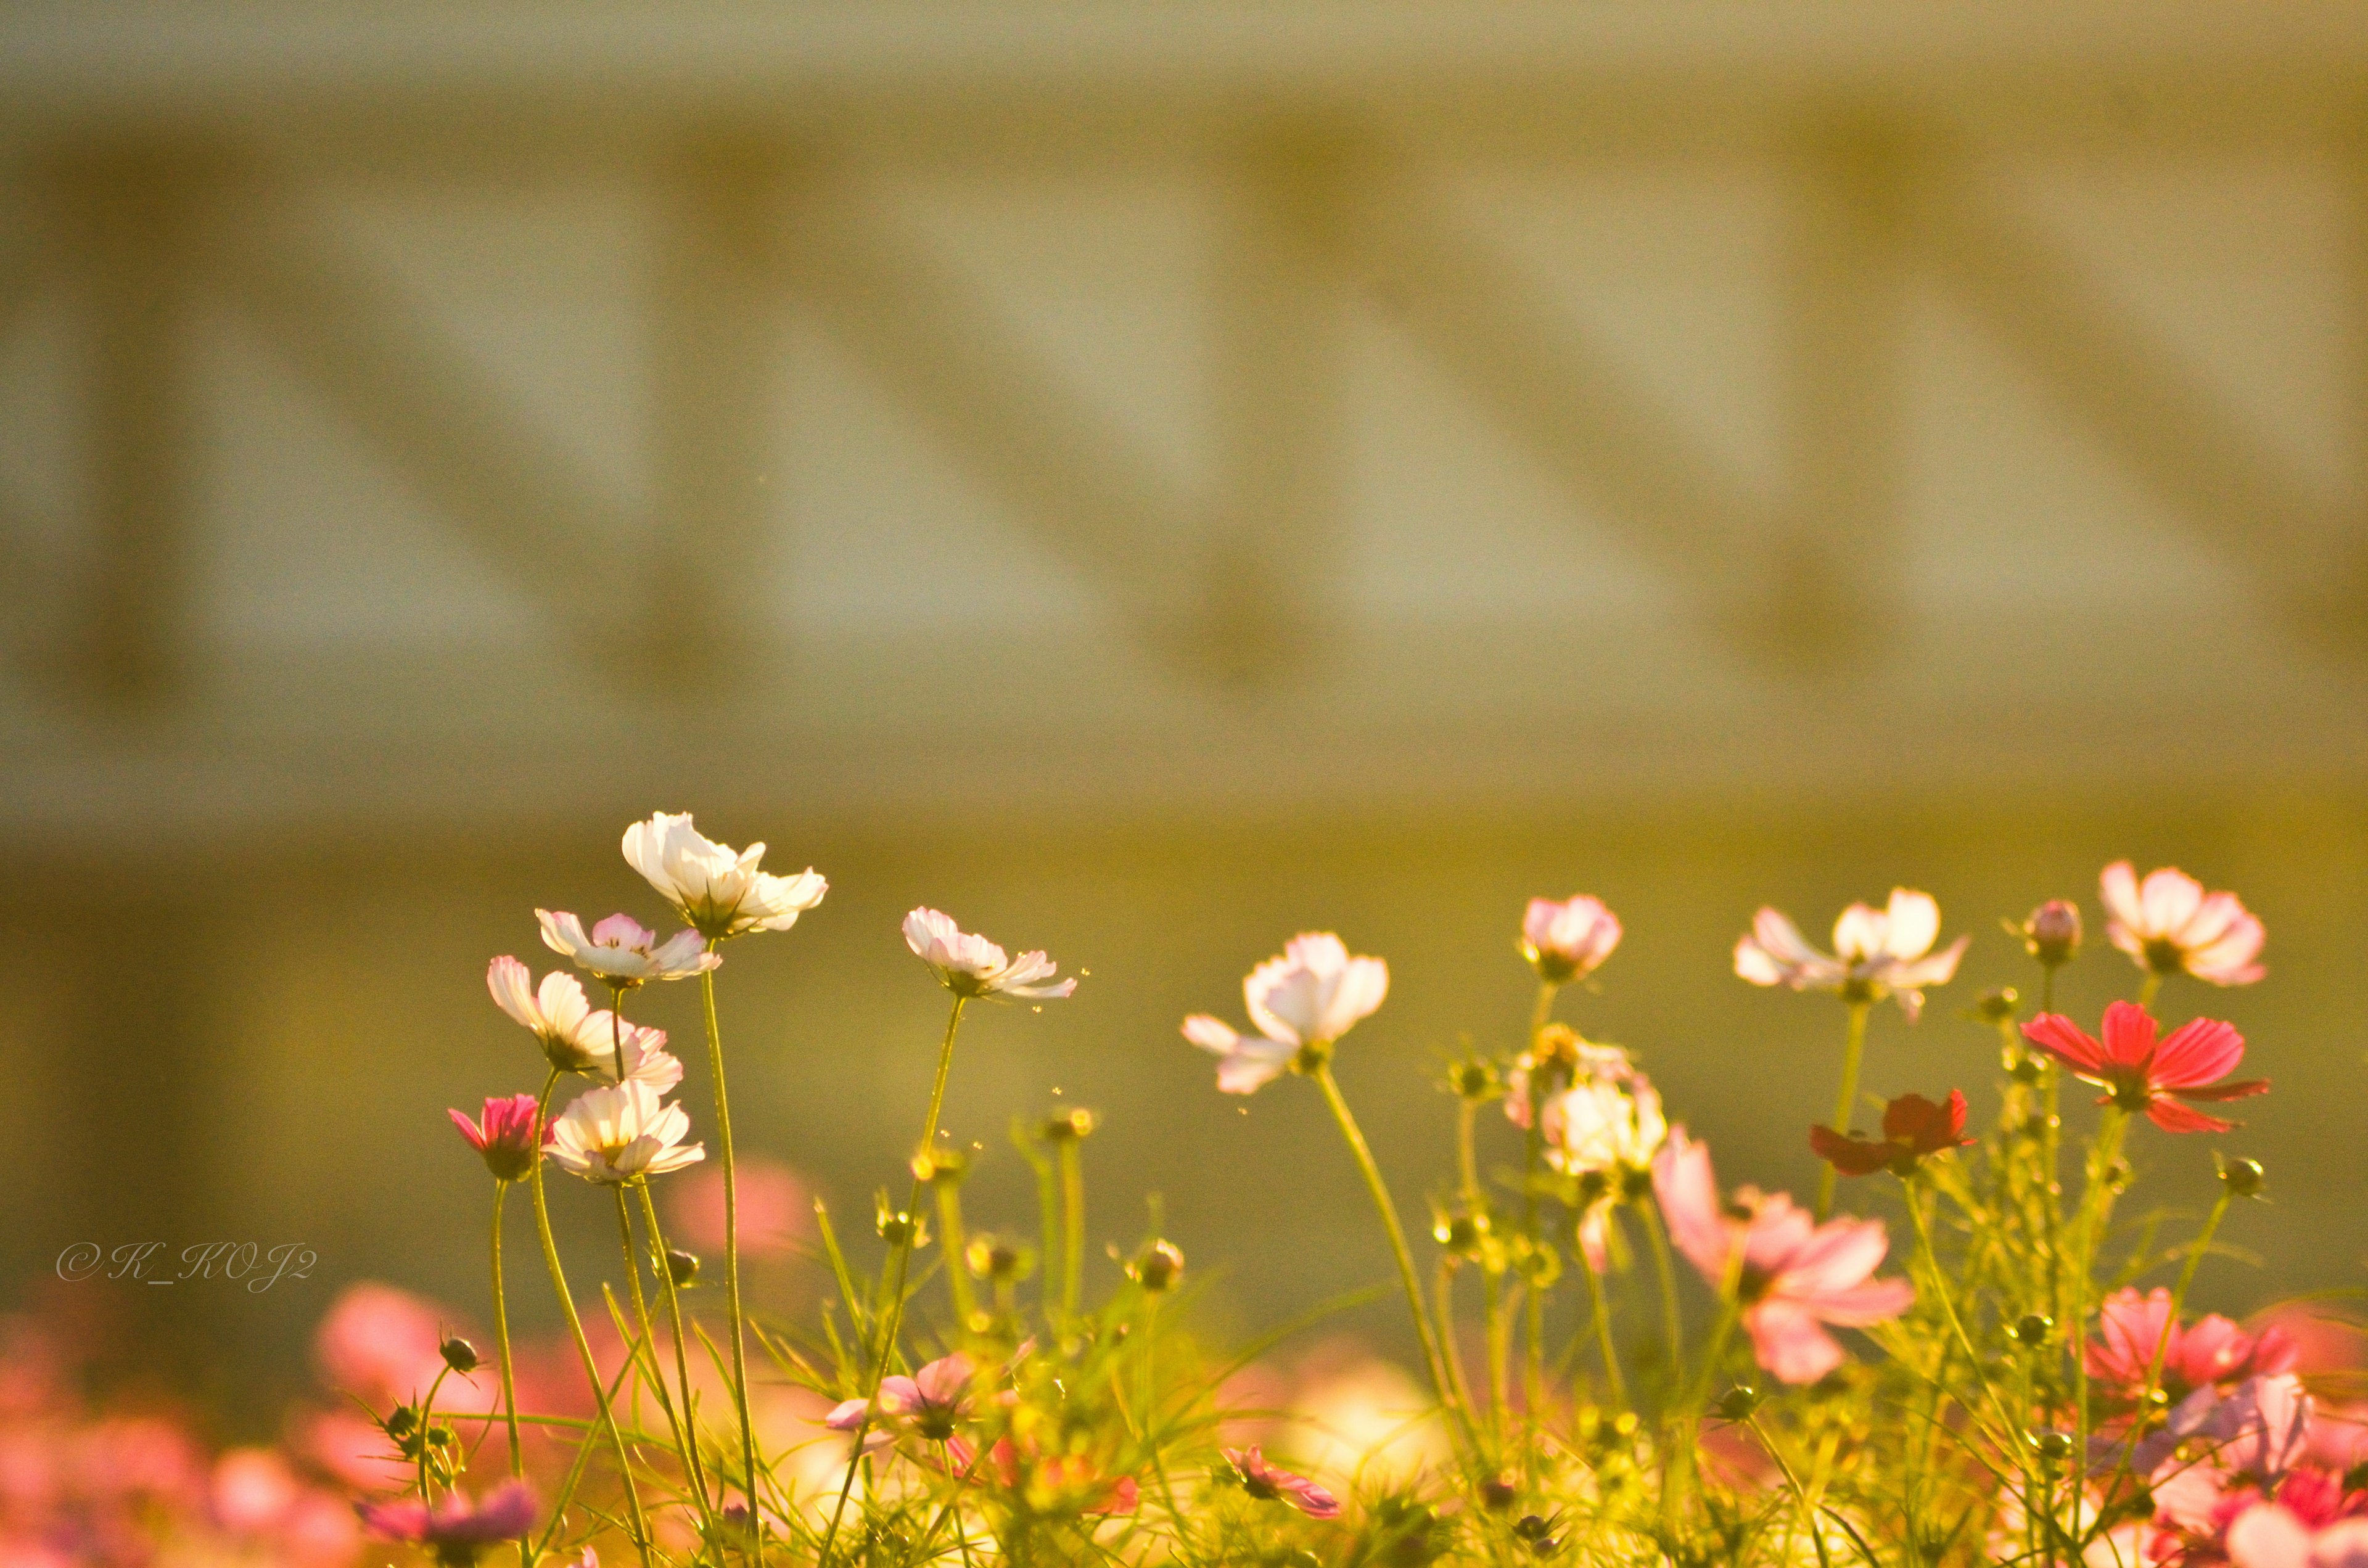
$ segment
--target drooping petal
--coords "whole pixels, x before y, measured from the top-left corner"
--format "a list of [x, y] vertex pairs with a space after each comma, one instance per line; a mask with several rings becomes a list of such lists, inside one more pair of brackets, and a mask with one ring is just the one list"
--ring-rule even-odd
[[1897, 1317], [1913, 1304], [1915, 1290], [1908, 1280], [1899, 1278], [1867, 1280], [1849, 1290], [1823, 1295], [1809, 1303], [1823, 1320], [1838, 1326], [1860, 1327]]
[[2232, 1130], [2236, 1123], [2197, 1111], [2175, 1099], [2157, 1097], [2148, 1103], [2146, 1114], [2162, 1131], [2172, 1133], [2223, 1132]]
[[1672, 1128], [1652, 1171], [1655, 1192], [1673, 1244], [1713, 1285], [1723, 1284], [1736, 1240], [1723, 1215], [1708, 1149], [1690, 1139], [1682, 1126]]

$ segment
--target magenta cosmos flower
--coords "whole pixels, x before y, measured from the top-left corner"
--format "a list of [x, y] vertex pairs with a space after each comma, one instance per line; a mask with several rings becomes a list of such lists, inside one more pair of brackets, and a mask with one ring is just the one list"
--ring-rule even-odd
[[524, 1481], [512, 1481], [495, 1489], [476, 1505], [457, 1492], [433, 1506], [413, 1499], [357, 1505], [363, 1524], [383, 1539], [419, 1544], [430, 1549], [442, 1564], [472, 1563], [485, 1548], [518, 1538], [532, 1528], [538, 1506], [533, 1489]]
[[2107, 937], [2142, 968], [2157, 974], [2182, 972], [2222, 986], [2249, 984], [2264, 977], [2266, 971], [2256, 960], [2266, 938], [2263, 925], [2229, 892], [2206, 892], [2199, 881], [2176, 868], [2157, 869], [2139, 881], [2130, 861], [2123, 860], [2106, 868], [2100, 878], [2101, 897], [2108, 915]]
[[[866, 1449], [878, 1448], [894, 1440], [894, 1426], [903, 1426], [926, 1440], [947, 1442], [971, 1413], [971, 1391], [977, 1367], [966, 1354], [956, 1352], [920, 1367], [913, 1376], [891, 1376], [881, 1381], [877, 1399], [878, 1418], [865, 1438]], [[864, 1426], [867, 1405], [862, 1399], [852, 1399], [835, 1406], [824, 1422], [832, 1430], [853, 1431]]]
[[1913, 1289], [1906, 1280], [1871, 1278], [1887, 1251], [1887, 1234], [1882, 1221], [1837, 1219], [1820, 1226], [1783, 1194], [1763, 1195], [1749, 1187], [1737, 1189], [1734, 1210], [1721, 1202], [1707, 1147], [1690, 1140], [1682, 1127], [1673, 1129], [1653, 1169], [1654, 1187], [1673, 1243], [1713, 1288], [1723, 1289], [1738, 1262], [1741, 1318], [1759, 1366], [1786, 1383], [1814, 1382], [1843, 1362], [1845, 1353], [1822, 1325], [1861, 1327], [1900, 1315], [1913, 1301]]
[[2157, 1042], [2157, 1023], [2147, 1012], [2127, 1001], [2110, 1004], [2102, 1021], [2102, 1042], [2086, 1034], [2061, 1015], [2043, 1014], [2023, 1026], [2023, 1035], [2082, 1079], [2108, 1091], [2097, 1103], [2112, 1104], [2132, 1114], [2143, 1112], [2161, 1129], [2171, 1133], [2227, 1131], [2236, 1124], [2191, 1108], [2180, 1101], [2221, 1102], [2267, 1092], [2268, 1079], [2216, 1082], [2243, 1060], [2244, 1041], [2233, 1026], [2219, 1020], [2193, 1019]]
[[2171, 1293], [2159, 1287], [2144, 1295], [2126, 1288], [2105, 1299], [2099, 1310], [2100, 1339], [2089, 1342], [2084, 1354], [2089, 1379], [2128, 1401], [2141, 1396], [2157, 1346], [2164, 1346], [2159, 1386], [2174, 1405], [2198, 1388], [2288, 1372], [2297, 1363], [2300, 1346], [2291, 1333], [2274, 1325], [2253, 1336], [2226, 1317], [2212, 1313], [2183, 1328], [2170, 1323]]
[[1622, 925], [1599, 899], [1580, 894], [1560, 903], [1543, 898], [1531, 898], [1525, 910], [1521, 950], [1543, 982], [1560, 985], [1583, 979], [1607, 960], [1622, 937]]
[[947, 988], [964, 997], [1000, 996], [1034, 1000], [1067, 998], [1076, 990], [1076, 978], [1052, 982], [1057, 967], [1042, 950], [1030, 950], [1011, 959], [1001, 947], [982, 937], [962, 932], [948, 915], [922, 906], [909, 913], [902, 926], [909, 949], [927, 964]]
[[1287, 943], [1283, 954], [1258, 965], [1244, 982], [1245, 1008], [1258, 1035], [1244, 1036], [1211, 1015], [1198, 1014], [1186, 1017], [1181, 1028], [1186, 1040], [1219, 1057], [1218, 1085], [1225, 1093], [1251, 1094], [1292, 1065], [1303, 1047], [1329, 1045], [1378, 1008], [1387, 994], [1387, 966], [1376, 957], [1351, 957], [1337, 934], [1298, 935]]
[[1832, 992], [1851, 1002], [1865, 1003], [1894, 996], [1911, 1021], [1920, 1013], [1924, 988], [1951, 981], [1970, 938], [1963, 937], [1937, 953], [1931, 950], [1939, 934], [1940, 914], [1936, 901], [1924, 892], [1895, 887], [1884, 910], [1852, 903], [1837, 920], [1833, 934], [1835, 952], [1829, 955], [1812, 949], [1788, 916], [1765, 905], [1755, 915], [1752, 931], [1738, 940], [1734, 951], [1734, 972], [1754, 984]]
[[563, 971], [551, 971], [536, 988], [527, 965], [507, 954], [491, 961], [487, 975], [488, 991], [504, 1012], [534, 1033], [548, 1061], [559, 1070], [608, 1079], [624, 1078], [646, 1083], [662, 1093], [672, 1089], [684, 1076], [681, 1063], [666, 1050], [666, 1031], [620, 1021], [611, 1010], [590, 1008], [579, 982]]
[[575, 914], [536, 910], [545, 945], [614, 988], [632, 988], [652, 981], [677, 980], [714, 969], [722, 963], [721, 956], [706, 951], [704, 940], [696, 930], [685, 929], [661, 943], [656, 933], [620, 913], [608, 916], [586, 931]]
[[1338, 1517], [1341, 1505], [1329, 1491], [1304, 1477], [1281, 1469], [1265, 1460], [1258, 1445], [1245, 1449], [1221, 1449], [1221, 1455], [1232, 1465], [1241, 1484], [1252, 1497], [1264, 1501], [1285, 1501], [1313, 1519], [1329, 1519]]
[[[465, 1140], [482, 1155], [488, 1168], [498, 1181], [514, 1182], [526, 1178], [533, 1165], [538, 1103], [536, 1096], [522, 1093], [512, 1096], [485, 1098], [481, 1124], [456, 1108], [447, 1111]], [[547, 1130], [543, 1138], [547, 1146], [551, 1137]]]

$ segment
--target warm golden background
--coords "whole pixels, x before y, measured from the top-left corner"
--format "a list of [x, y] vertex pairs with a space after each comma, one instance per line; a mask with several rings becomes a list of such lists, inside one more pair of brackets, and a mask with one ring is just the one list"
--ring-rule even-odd
[[[0, 1302], [23, 1296], [70, 1241], [305, 1241], [323, 1267], [268, 1295], [173, 1286], [118, 1304], [147, 1360], [262, 1429], [335, 1286], [379, 1276], [480, 1311], [484, 1179], [441, 1110], [536, 1084], [539, 1062], [481, 984], [495, 952], [542, 962], [531, 907], [659, 912], [613, 847], [627, 820], [663, 807], [833, 881], [794, 933], [734, 944], [721, 988], [744, 1142], [800, 1165], [855, 1223], [917, 1129], [941, 1002], [894, 932], [916, 901], [1092, 974], [1072, 1004], [977, 1017], [956, 1070], [951, 1125], [990, 1145], [973, 1210], [1018, 1221], [1027, 1177], [1001, 1130], [1062, 1091], [1110, 1119], [1090, 1147], [1096, 1238], [1133, 1244], [1148, 1191], [1235, 1322], [1269, 1321], [1387, 1268], [1351, 1171], [1301, 1083], [1232, 1102], [1174, 1030], [1297, 928], [1331, 927], [1393, 963], [1394, 996], [1341, 1063], [1409, 1210], [1446, 1169], [1449, 1107], [1423, 1074], [1462, 1039], [1508, 1049], [1530, 1001], [1512, 937], [1527, 895], [1603, 894], [1631, 935], [1572, 1020], [1636, 1049], [1734, 1180], [1808, 1181], [1805, 1125], [1830, 1111], [1839, 1009], [1734, 981], [1726, 949], [1763, 899], [1820, 934], [1843, 901], [1922, 885], [1975, 947], [1920, 1028], [1879, 1018], [1868, 1086], [1990, 1092], [1995, 1038], [1956, 1017], [1982, 984], [2031, 981], [1998, 918], [2093, 889], [2107, 859], [2180, 863], [2263, 914], [2271, 982], [2233, 995], [2175, 983], [2167, 1004], [2235, 1017], [2278, 1089], [2223, 1146], [2264, 1159], [2277, 1197], [2225, 1233], [2265, 1265], [2206, 1268], [2215, 1305], [2362, 1280], [2368, 617], [2368, 9], [2229, 5], [783, 6], [743, 8], [17, 7], [0, 28], [0, 1056], [8, 1098]], [[2214, 1142], [2139, 1135], [2166, 1201], [2193, 1201]], [[2086, 1015], [2135, 975], [2100, 949], [2066, 979]], [[643, 1009], [695, 1038], [692, 993]], [[601, 1211], [582, 1203], [583, 1268], [600, 1267]]]

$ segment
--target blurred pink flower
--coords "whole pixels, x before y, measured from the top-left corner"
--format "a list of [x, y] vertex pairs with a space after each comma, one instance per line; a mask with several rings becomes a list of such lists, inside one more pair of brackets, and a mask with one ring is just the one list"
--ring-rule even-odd
[[1340, 1515], [1340, 1505], [1332, 1493], [1308, 1479], [1267, 1462], [1256, 1444], [1245, 1449], [1221, 1449], [1221, 1454], [1234, 1469], [1240, 1482], [1252, 1497], [1267, 1501], [1285, 1501], [1314, 1519], [1331, 1519]]
[[211, 1483], [211, 1498], [213, 1516], [226, 1528], [239, 1533], [258, 1534], [277, 1527], [298, 1500], [302, 1489], [292, 1470], [276, 1450], [245, 1447], [227, 1451], [215, 1461]]
[[827, 889], [826, 881], [811, 869], [787, 879], [757, 869], [766, 846], [761, 841], [737, 852], [696, 832], [691, 815], [659, 812], [628, 827], [621, 841], [624, 857], [694, 929], [710, 940], [719, 940], [748, 932], [788, 930], [801, 914], [819, 904]]
[[685, 929], [660, 944], [657, 934], [620, 913], [598, 921], [587, 934], [575, 914], [536, 910], [545, 944], [611, 986], [632, 987], [652, 981], [670, 981], [710, 971], [721, 965], [721, 956], [705, 950], [705, 941], [696, 930]]
[[2293, 1370], [2299, 1349], [2291, 1333], [2273, 1325], [2252, 1336], [2226, 1317], [2210, 1313], [2186, 1328], [2169, 1324], [2171, 1292], [2158, 1287], [2142, 1296], [2135, 1289], [2124, 1289], [2106, 1298], [2099, 1307], [2100, 1338], [2088, 1343], [2085, 1352], [2088, 1377], [2121, 1398], [2135, 1400], [2144, 1392], [2148, 1369], [2169, 1325], [2169, 1337], [2161, 1367], [2159, 1387], [2174, 1405], [2197, 1388]]
[[456, 1492], [431, 1505], [411, 1498], [357, 1506], [364, 1524], [381, 1539], [418, 1543], [437, 1549], [440, 1557], [448, 1551], [486, 1547], [518, 1537], [532, 1528], [539, 1507], [532, 1487], [521, 1480], [502, 1484], [475, 1504]]
[[338, 1296], [314, 1332], [314, 1353], [327, 1385], [377, 1408], [407, 1399], [424, 1392], [442, 1365], [438, 1346], [444, 1336], [444, 1315], [428, 1301], [390, 1286], [366, 1281], [350, 1286]]
[[[736, 1169], [739, 1243], [745, 1256], [780, 1257], [795, 1252], [812, 1224], [812, 1197], [806, 1185], [790, 1167], [760, 1155], [740, 1154]], [[721, 1254], [725, 1244], [723, 1178], [720, 1170], [705, 1168], [670, 1186], [668, 1211], [675, 1242], [704, 1254]]]
[[2244, 1040], [2231, 1025], [2216, 1020], [2194, 1018], [2157, 1043], [2157, 1021], [2135, 1004], [2118, 1000], [2107, 1007], [2102, 1023], [2102, 1041], [2086, 1034], [2061, 1015], [2043, 1014], [2022, 1026], [2023, 1035], [2085, 1081], [2109, 1091], [2097, 1103], [2115, 1105], [2129, 1113], [2143, 1112], [2162, 1130], [2175, 1133], [2229, 1131], [2236, 1124], [2193, 1109], [2180, 1101], [2219, 1102], [2267, 1092], [2268, 1080], [2216, 1082], [2243, 1060]]
[[1755, 915], [1752, 932], [1739, 939], [1734, 950], [1734, 972], [1753, 984], [1834, 992], [1851, 1001], [1877, 1001], [1894, 995], [1911, 1021], [1921, 1012], [1923, 988], [1951, 981], [1970, 938], [1963, 937], [1937, 953], [1930, 951], [1939, 933], [1940, 915], [1936, 902], [1928, 893], [1895, 887], [1884, 910], [1854, 903], [1836, 920], [1833, 955], [1813, 949], [1788, 916], [1769, 906]]
[[[457, 1109], [447, 1110], [449, 1116], [498, 1181], [514, 1182], [526, 1178], [533, 1164], [538, 1102], [534, 1095], [523, 1094], [484, 1099], [482, 1124]], [[543, 1140], [547, 1145], [550, 1134], [546, 1129]]]
[[1005, 996], [1030, 1000], [1064, 999], [1074, 994], [1076, 978], [1053, 982], [1057, 967], [1042, 950], [1030, 950], [1011, 959], [1001, 947], [980, 936], [962, 932], [950, 915], [923, 906], [908, 913], [902, 928], [909, 948], [948, 989], [963, 997]]
[[1585, 978], [1611, 956], [1622, 937], [1622, 924], [1597, 898], [1580, 894], [1561, 903], [1539, 897], [1529, 901], [1523, 920], [1521, 949], [1543, 981], [1558, 985]]
[[1707, 1149], [1674, 1127], [1654, 1166], [1654, 1187], [1673, 1243], [1714, 1289], [1725, 1289], [1731, 1270], [1738, 1270], [1736, 1287], [1758, 1364], [1785, 1382], [1813, 1382], [1843, 1362], [1845, 1353], [1821, 1325], [1863, 1326], [1896, 1316], [1913, 1301], [1913, 1289], [1905, 1279], [1872, 1279], [1888, 1247], [1881, 1221], [1838, 1219], [1820, 1226], [1782, 1194], [1762, 1195], [1748, 1187], [1737, 1190], [1741, 1219], [1721, 1202]]
[[2140, 882], [2130, 861], [2123, 860], [2106, 868], [2100, 878], [2101, 897], [2108, 914], [2107, 937], [2142, 968], [2159, 974], [2184, 972], [2222, 986], [2250, 984], [2267, 972], [2256, 960], [2266, 937], [2263, 925], [2232, 892], [2206, 892], [2197, 881], [2173, 867], [2155, 869]]
[[[952, 1437], [959, 1424], [971, 1414], [970, 1392], [977, 1367], [967, 1355], [957, 1352], [922, 1366], [913, 1376], [889, 1376], [880, 1383], [877, 1400], [879, 1415], [867, 1437], [866, 1449], [876, 1447], [883, 1426], [889, 1428], [886, 1440], [893, 1440], [893, 1426], [901, 1424], [927, 1440], [943, 1442]], [[834, 1431], [853, 1431], [865, 1424], [866, 1401], [852, 1398], [832, 1408], [824, 1424]]]

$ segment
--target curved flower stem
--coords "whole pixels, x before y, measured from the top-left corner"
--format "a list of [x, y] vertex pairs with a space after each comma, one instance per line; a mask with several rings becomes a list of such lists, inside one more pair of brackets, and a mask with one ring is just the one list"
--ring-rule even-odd
[[[713, 970], [700, 972], [702, 1002], [716, 1109], [718, 1142], [724, 1196], [726, 1307], [733, 1363], [733, 1390], [741, 1437], [744, 1488], [756, 1561], [761, 1568], [763, 1558], [763, 1534], [759, 1518], [758, 1485], [746, 1353], [737, 1238], [736, 1178], [723, 1057], [714, 996]], [[707, 949], [712, 953], [718, 942], [710, 938]]]
[[1312, 1073], [1354, 1157], [1379, 1213], [1394, 1254], [1436, 1395], [1452, 1418], [1467, 1455], [1476, 1446], [1467, 1415], [1456, 1399], [1445, 1359], [1424, 1302], [1424, 1295], [1395, 1207], [1368, 1145], [1340, 1090], [1326, 1061], [1319, 1062]]
[[1931, 1241], [1929, 1223], [1924, 1213], [1919, 1181], [1912, 1178], [1903, 1183], [1906, 1204], [1917, 1240], [1918, 1256], [1925, 1267], [1936, 1300], [1940, 1302], [1955, 1342], [1966, 1358], [1969, 1371], [1988, 1401], [1999, 1424], [1999, 1440], [2010, 1444], [2016, 1429], [2000, 1396], [1983, 1371], [1983, 1364], [1961, 1320]]
[[[831, 1568], [830, 1550], [843, 1521], [845, 1508], [864, 1454], [864, 1441], [874, 1418], [878, 1392], [894, 1351], [905, 1304], [905, 1283], [918, 1227], [918, 1208], [924, 1181], [916, 1170], [905, 1211], [913, 1222], [892, 1254], [887, 1296], [882, 1315], [882, 1328], [876, 1353], [866, 1353], [871, 1363], [865, 1414], [853, 1437], [851, 1456], [827, 1530], [815, 1558], [817, 1568]], [[919, 1152], [925, 1157], [933, 1149], [948, 1080], [956, 1036], [967, 998], [956, 992], [944, 1035]], [[959, 1260], [949, 1259], [949, 1267], [960, 1267]]]
[[602, 1381], [564, 1272], [548, 1214], [543, 1171], [542, 1141], [548, 1104], [561, 1074], [555, 1069], [548, 1076], [538, 1101], [535, 1129], [535, 1153], [529, 1168], [530, 1188], [542, 1252], [594, 1395], [599, 1417], [608, 1429], [613, 1445], [628, 1507], [631, 1537], [644, 1568], [652, 1568], [650, 1539], [626, 1447], [607, 1389]]
[[1451, 1253], [1441, 1251], [1435, 1273], [1433, 1294], [1438, 1333], [1444, 1351], [1452, 1381], [1459, 1400], [1468, 1411], [1473, 1405], [1471, 1389], [1454, 1333], [1453, 1278], [1457, 1258]]
[[1627, 1393], [1612, 1339], [1606, 1296], [1602, 1280], [1581, 1245], [1579, 1249], [1579, 1262], [1588, 1286], [1591, 1315], [1611, 1397], [1615, 1406], [1624, 1409], [1627, 1404]]
[[[1502, 1319], [1502, 1291], [1500, 1275], [1490, 1271], [1484, 1261], [1481, 1270], [1483, 1285], [1483, 1326], [1487, 1362], [1488, 1418], [1491, 1445], [1502, 1449], [1503, 1421], [1508, 1403], [1508, 1346]], [[1457, 1155], [1460, 1196], [1467, 1217], [1477, 1221], [1486, 1217], [1487, 1204], [1478, 1174], [1476, 1153], [1476, 1122], [1479, 1102], [1467, 1098], [1460, 1101], [1457, 1128]]]
[[[708, 1496], [708, 1483], [699, 1444], [698, 1424], [688, 1367], [687, 1342], [677, 1282], [670, 1266], [661, 1268], [673, 1335], [682, 1403], [681, 1423], [686, 1441], [686, 1454], [702, 1512], [712, 1517], [714, 1508]], [[663, 1266], [667, 1249], [647, 1180], [634, 1182], [654, 1252]]]
[[684, 1467], [686, 1479], [693, 1479], [701, 1520], [710, 1524], [712, 1520], [704, 1489], [695, 1483], [698, 1471], [694, 1442], [668, 1391], [657, 1359], [658, 1345], [641, 1278], [642, 1264], [636, 1253], [625, 1186], [620, 1183], [614, 1188], [621, 1244], [640, 1337], [650, 1358], [646, 1370]]
[[[1849, 1019], [1842, 1079], [1833, 1125], [1845, 1138], [1851, 1132], [1870, 1003], [1861, 1001], [1849, 1003]], [[1822, 1166], [1815, 1211], [1816, 1221], [1821, 1225], [1828, 1218], [1835, 1188], [1836, 1170], [1831, 1165]]]
[[1675, 1274], [1666, 1233], [1653, 1206], [1638, 1205], [1653, 1254], [1662, 1302], [1670, 1372], [1670, 1387], [1673, 1392], [1683, 1385], [1682, 1333]]

